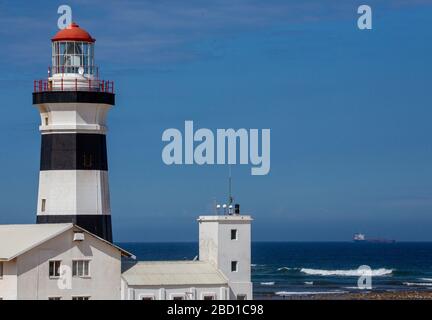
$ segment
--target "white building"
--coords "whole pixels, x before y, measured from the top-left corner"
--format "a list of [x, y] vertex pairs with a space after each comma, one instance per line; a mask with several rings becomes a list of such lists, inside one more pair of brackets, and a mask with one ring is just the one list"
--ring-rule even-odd
[[250, 234], [252, 217], [237, 215], [223, 216], [200, 216], [198, 220], [199, 224], [199, 261], [143, 261], [137, 262], [127, 259], [122, 263], [122, 257], [133, 257], [130, 253], [74, 224], [0, 225], [0, 299], [30, 299], [35, 300], [58, 299], [67, 300], [74, 299], [119, 300], [215, 300], [252, 299]]
[[96, 236], [73, 224], [36, 224], [32, 225], [0, 225], [0, 299], [20, 299], [42, 300], [53, 299], [92, 299], [115, 300], [120, 299], [121, 287], [120, 275], [121, 271], [121, 256], [131, 256], [129, 253], [105, 240]]
[[251, 217], [236, 214], [220, 216], [200, 216], [198, 220], [199, 224], [199, 261], [183, 261], [141, 262], [128, 265], [124, 263], [124, 270], [122, 274], [122, 299], [129, 300], [226, 300], [236, 299], [241, 300], [252, 299], [251, 266]]
[[228, 282], [224, 275], [209, 263], [198, 261], [162, 261], [158, 262], [139, 262], [129, 266], [125, 263], [122, 275], [122, 299], [127, 300], [226, 300], [228, 296], [229, 292]]
[[230, 290], [229, 298], [239, 300], [252, 299], [251, 264], [251, 224], [252, 218], [246, 215], [234, 214], [233, 215], [213, 216], [200, 216], [198, 220], [199, 224], [199, 260], [209, 262], [226, 276]]

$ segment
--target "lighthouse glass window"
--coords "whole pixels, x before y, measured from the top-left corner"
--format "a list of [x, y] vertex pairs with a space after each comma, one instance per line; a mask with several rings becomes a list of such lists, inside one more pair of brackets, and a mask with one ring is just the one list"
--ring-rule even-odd
[[53, 70], [53, 74], [58, 73], [78, 73], [79, 68], [82, 67], [84, 70], [84, 74], [88, 74], [92, 75], [95, 74], [94, 61], [94, 45], [91, 43], [76, 41], [66, 41], [62, 42], [53, 42], [52, 47], [53, 56], [52, 59]]

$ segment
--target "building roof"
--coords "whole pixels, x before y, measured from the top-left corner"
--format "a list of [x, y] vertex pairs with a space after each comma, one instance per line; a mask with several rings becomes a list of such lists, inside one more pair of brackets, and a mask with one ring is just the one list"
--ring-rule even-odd
[[81, 231], [85, 232], [114, 247], [121, 251], [122, 255], [132, 257], [132, 254], [101, 238], [71, 223], [65, 223], [63, 224], [30, 224], [8, 225], [0, 225], [0, 261], [9, 261], [21, 255], [43, 243], [73, 228], [75, 228]]
[[79, 27], [79, 25], [74, 22], [73, 22], [67, 27], [57, 32], [57, 34], [50, 40], [55, 41], [75, 41], [94, 42], [97, 40], [93, 38], [92, 38], [90, 34], [85, 30]]
[[158, 286], [181, 285], [225, 285], [228, 283], [226, 277], [209, 263], [200, 261], [155, 261], [153, 262], [139, 262], [135, 264], [127, 270], [122, 273], [123, 279], [131, 286]]

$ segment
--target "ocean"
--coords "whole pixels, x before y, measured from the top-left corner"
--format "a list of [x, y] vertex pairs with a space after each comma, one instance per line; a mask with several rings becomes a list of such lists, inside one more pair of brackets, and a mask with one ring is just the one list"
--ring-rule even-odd
[[[372, 291], [383, 291], [432, 290], [432, 242], [415, 243], [411, 242], [391, 243], [320, 242], [318, 242], [253, 242], [252, 247], [252, 280], [254, 284], [254, 299], [283, 299], [289, 297], [340, 293], [363, 292], [368, 289], [359, 289], [357, 283], [359, 276], [358, 268], [363, 265], [369, 266], [372, 270]], [[198, 243], [119, 243], [120, 246], [136, 255], [138, 260], [193, 260], [198, 254]]]

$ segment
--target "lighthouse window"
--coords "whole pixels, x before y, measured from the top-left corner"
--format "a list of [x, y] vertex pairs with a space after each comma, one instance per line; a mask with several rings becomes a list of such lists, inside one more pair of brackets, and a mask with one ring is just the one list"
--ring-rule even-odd
[[92, 168], [93, 166], [93, 158], [91, 154], [87, 155], [89, 154], [84, 154], [83, 157], [83, 167], [86, 168]]
[[52, 50], [53, 52], [53, 56], [52, 60], [53, 66], [53, 73], [78, 73], [79, 67], [84, 67], [84, 74], [95, 74], [95, 69], [93, 65], [94, 57], [93, 59], [94, 45], [90, 43], [77, 41], [66, 41], [64, 42], [54, 42]]
[[42, 199], [41, 208], [41, 212], [45, 212], [46, 210], [46, 199]]
[[0, 262], [0, 280], [3, 276], [3, 262]]
[[61, 261], [49, 261], [49, 277], [51, 278], [55, 278], [60, 277], [60, 271]]

